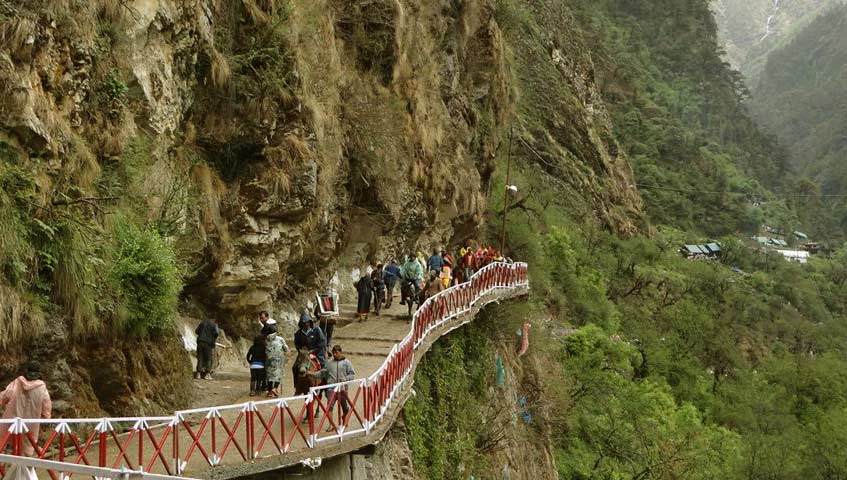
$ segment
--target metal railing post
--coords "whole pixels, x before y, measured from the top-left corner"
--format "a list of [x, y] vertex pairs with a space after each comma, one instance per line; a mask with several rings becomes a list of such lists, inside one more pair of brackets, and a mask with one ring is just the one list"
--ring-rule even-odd
[[179, 416], [175, 416], [171, 422], [172, 432], [173, 436], [172, 443], [172, 450], [173, 470], [176, 475], [182, 475], [182, 462], [180, 456], [179, 433], [179, 426], [180, 420]]
[[107, 432], [111, 429], [111, 425], [109, 423], [107, 419], [101, 419], [101, 423], [98, 429], [98, 466], [102, 468], [102, 467], [106, 467], [107, 459]]
[[310, 447], [314, 446], [314, 441], [317, 437], [317, 433], [315, 427], [315, 418], [314, 403], [313, 395], [310, 393], [310, 397], [307, 401], [307, 409], [309, 429]]

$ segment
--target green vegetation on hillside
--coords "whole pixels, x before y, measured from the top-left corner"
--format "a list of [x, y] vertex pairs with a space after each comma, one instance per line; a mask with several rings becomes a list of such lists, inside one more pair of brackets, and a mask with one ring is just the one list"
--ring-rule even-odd
[[[847, 477], [847, 457], [842, 453], [847, 419], [847, 302], [847, 248], [802, 266], [748, 245], [743, 234], [765, 222], [779, 226], [798, 223], [797, 202], [779, 201], [768, 188], [810, 189], [808, 182], [786, 183], [786, 154], [748, 118], [743, 107], [744, 89], [739, 77], [719, 60], [714, 23], [703, 0], [639, 2], [603, 1], [526, 3], [515, 0], [500, 0], [497, 15], [515, 54], [522, 89], [517, 119], [521, 125], [510, 182], [520, 186], [508, 219], [508, 253], [531, 264], [532, 293], [528, 303], [503, 305], [498, 315], [508, 319], [499, 332], [510, 332], [518, 319], [534, 318], [531, 353], [546, 375], [545, 389], [532, 413], [548, 414], [559, 477], [565, 479], [719, 478], [724, 479], [826, 479]], [[638, 184], [659, 185], [668, 189], [641, 189], [656, 233], [622, 238], [608, 232], [604, 219], [592, 219], [592, 200], [568, 181], [566, 170], [552, 168], [531, 137], [550, 113], [538, 99], [576, 98], [571, 92], [551, 91], [549, 82], [531, 81], [545, 71], [533, 45], [564, 45], [561, 32], [570, 32], [568, 49], [590, 48], [602, 92], [610, 106], [615, 134], [632, 158]], [[676, 252], [680, 245], [704, 235], [719, 237], [724, 251], [720, 262], [686, 261]], [[465, 438], [474, 422], [455, 412], [431, 431], [450, 432], [450, 438]], [[491, 224], [499, 225], [504, 180], [502, 162], [492, 195]], [[416, 462], [428, 468], [445, 464], [424, 454], [431, 444], [412, 442]], [[739, 195], [696, 194], [693, 190], [743, 192]], [[420, 373], [418, 381], [435, 382], [441, 375]], [[442, 402], [437, 391], [433, 400], [419, 400], [432, 408]], [[460, 471], [437, 478], [467, 478]], [[459, 400], [466, 395], [446, 386]]]
[[[593, 54], [604, 96], [610, 105], [617, 137], [633, 160], [637, 183], [674, 189], [745, 192], [741, 195], [713, 195], [640, 188], [658, 233], [652, 238], [617, 238], [576, 213], [556, 184], [530, 166], [518, 169], [517, 185], [549, 185], [550, 190], [534, 190], [509, 217], [509, 244], [516, 258], [526, 259], [532, 266], [533, 295], [540, 310], [552, 314], [551, 334], [562, 324], [584, 328], [539, 350], [562, 371], [567, 387], [548, 390], [558, 428], [554, 435], [561, 478], [836, 478], [847, 474], [847, 458], [822, 446], [839, 438], [847, 405], [847, 361], [843, 270], [847, 256], [815, 260], [805, 268], [755, 250], [732, 236], [725, 236], [723, 263], [689, 262], [675, 253], [680, 244], [698, 234], [724, 235], [753, 230], [761, 223], [792, 223], [792, 205], [775, 200], [766, 187], [784, 188], [786, 154], [749, 119], [742, 104], [746, 93], [739, 77], [719, 60], [714, 23], [703, 0], [641, 2], [571, 2], [571, 12]], [[524, 16], [527, 25], [510, 31], [510, 38], [524, 34], [552, 16]], [[765, 201], [755, 209], [752, 201]]]
[[[847, 5], [841, 5], [816, 19], [796, 35], [790, 43], [770, 55], [755, 91], [753, 106], [757, 118], [774, 134], [791, 149], [793, 160], [799, 171], [821, 185], [819, 190], [812, 184], [810, 194], [843, 194], [847, 189], [847, 99], [844, 94], [847, 84]], [[805, 214], [808, 223], [822, 233], [844, 237], [842, 231], [847, 225], [847, 202], [841, 197], [822, 202], [831, 207], [835, 215], [835, 225], [828, 225], [824, 215], [808, 215], [807, 205], [798, 205], [798, 211]], [[821, 202], [820, 198], [813, 198], [816, 202]]]
[[686, 233], [662, 226], [655, 237], [619, 238], [581, 216], [545, 173], [523, 164], [512, 173], [517, 185], [545, 185], [510, 213], [507, 241], [514, 257], [530, 262], [532, 289], [529, 301], [504, 304], [462, 332], [442, 341], [427, 358], [416, 375], [416, 397], [408, 403], [406, 419], [416, 466], [430, 478], [468, 479], [468, 474], [489, 471], [486, 453], [474, 448], [484, 434], [478, 410], [461, 406], [511, 403], [485, 394], [494, 377], [491, 342], [511, 336], [521, 321], [532, 320], [530, 363], [541, 367], [543, 389], [529, 404], [538, 439], [552, 438], [560, 478], [721, 478], [828, 479], [847, 475], [847, 458], [831, 446], [844, 441], [843, 425], [847, 422], [847, 323], [847, 248], [830, 258], [816, 258], [807, 266], [791, 264], [775, 253], [765, 254], [730, 236], [721, 239], [725, 254], [720, 262], [685, 261], [676, 251]]
[[[415, 377], [415, 395], [404, 408], [404, 415], [414, 462], [418, 470], [425, 478], [433, 480], [457, 478], [457, 466], [469, 473], [478, 473], [486, 468], [485, 455], [492, 439], [486, 424], [492, 424], [497, 411], [485, 411], [482, 406], [488, 404], [488, 388], [491, 384], [494, 358], [493, 346], [479, 325], [471, 325], [445, 340], [438, 342], [420, 365]], [[467, 408], [478, 404], [480, 408]]]
[[[774, 139], [764, 135], [748, 115], [743, 103], [747, 93], [741, 77], [719, 58], [715, 23], [704, 0], [637, 2], [611, 1], [553, 1], [531, 6], [518, 0], [499, 0], [496, 14], [515, 53], [521, 93], [519, 121], [537, 138], [534, 128], [539, 124], [564, 122], [566, 130], [576, 130], [577, 119], [560, 120], [577, 103], [596, 102], [579, 90], [596, 83], [603, 102], [585, 107], [600, 109], [594, 115], [611, 117], [613, 131], [585, 133], [613, 141], [609, 154], [616, 155], [617, 142], [629, 158], [651, 222], [716, 236], [735, 232], [754, 233], [760, 225], [780, 223], [773, 215], [785, 209], [784, 202], [770, 193], [773, 188], [781, 189], [786, 176], [787, 154]], [[562, 75], [549, 60], [556, 49], [583, 61], [578, 69], [572, 90], [555, 88]], [[549, 163], [557, 157], [575, 155], [578, 161], [593, 164], [578, 138], [561, 150], [540, 151], [547, 164], [538, 165], [559, 178], [568, 179], [567, 169], [552, 172]], [[553, 100], [563, 96], [565, 108], [553, 109]], [[768, 210], [755, 207], [767, 201]]]
[[86, 188], [61, 177], [53, 187], [47, 188], [37, 174], [38, 159], [25, 160], [11, 145], [0, 142], [0, 207], [5, 212], [0, 223], [0, 292], [3, 318], [0, 322], [0, 347], [24, 337], [40, 334], [46, 326], [45, 317], [65, 322], [71, 335], [82, 336], [102, 333], [145, 335], [164, 333], [172, 324], [182, 281], [172, 247], [161, 238], [153, 225], [145, 225], [146, 212], [138, 212], [138, 204], [117, 204], [120, 215], [116, 215], [113, 193], [118, 190], [131, 196], [132, 184], [142, 177], [142, 162], [149, 162], [147, 154], [135, 164], [129, 154], [120, 165], [119, 172], [105, 171], [98, 186]]
[[[567, 214], [567, 206], [553, 190], [538, 193], [509, 218], [509, 242], [515, 257], [529, 261], [533, 289], [530, 309], [552, 317], [546, 329], [533, 329], [533, 350], [550, 368], [545, 398], [553, 415], [554, 438], [561, 478], [666, 478], [836, 478], [847, 473], [847, 459], [822, 447], [844, 435], [839, 426], [847, 419], [847, 327], [843, 320], [847, 314], [847, 249], [830, 259], [815, 259], [807, 267], [788, 263], [776, 254], [764, 254], [731, 237], [721, 238], [725, 253], [721, 263], [684, 260], [676, 251], [685, 233], [663, 227], [655, 238], [618, 238]], [[536, 184], [541, 178], [531, 169], [519, 169], [517, 184]], [[525, 306], [507, 306], [506, 317], [526, 318]], [[561, 326], [578, 327], [577, 333], [563, 337]], [[734, 273], [729, 267], [738, 266], [744, 273]]]
[[120, 318], [133, 333], [163, 333], [172, 325], [178, 298], [182, 285], [179, 271], [173, 250], [155, 230], [140, 227], [120, 219], [115, 228], [115, 239], [117, 243], [113, 264], [109, 272], [109, 278], [113, 283], [122, 304]]
[[[574, 15], [592, 48], [603, 95], [610, 106], [618, 140], [630, 155], [640, 189], [654, 223], [675, 225], [686, 230], [698, 229], [712, 235], [755, 230], [756, 214], [750, 203], [768, 198], [767, 188], [780, 184], [785, 172], [786, 156], [773, 139], [765, 137], [750, 119], [742, 105], [746, 90], [739, 74], [731, 70], [718, 56], [716, 26], [704, 0], [668, 0], [636, 3], [619, 1], [575, 2]], [[708, 193], [703, 192], [736, 192], [740, 194]]]

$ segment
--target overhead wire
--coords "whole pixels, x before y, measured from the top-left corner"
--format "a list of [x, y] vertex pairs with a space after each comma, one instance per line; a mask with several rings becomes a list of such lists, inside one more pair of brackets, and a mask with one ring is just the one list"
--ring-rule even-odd
[[[669, 191], [681, 193], [713, 194], [718, 195], [740, 195], [749, 197], [758, 195], [753, 193], [733, 191], [716, 191], [667, 187], [659, 185], [650, 185], [638, 183], [633, 185], [639, 188], [658, 190]], [[845, 198], [847, 194], [793, 194], [769, 192], [773, 196], [784, 198], [809, 198], [830, 197]]]
[[[675, 192], [680, 193], [688, 193], [714, 195], [738, 195], [748, 197], [758, 197], [759, 195], [747, 192], [729, 191], [716, 191], [692, 189], [686, 189], [662, 186], [660, 185], [650, 185], [639, 183], [631, 185], [640, 188]], [[770, 196], [782, 198], [847, 198], [847, 194], [795, 194], [768, 192]], [[516, 138], [526, 147], [545, 165], [552, 168], [562, 168], [548, 161], [525, 140], [520, 135]], [[759, 200], [758, 203], [768, 203], [764, 200]]]

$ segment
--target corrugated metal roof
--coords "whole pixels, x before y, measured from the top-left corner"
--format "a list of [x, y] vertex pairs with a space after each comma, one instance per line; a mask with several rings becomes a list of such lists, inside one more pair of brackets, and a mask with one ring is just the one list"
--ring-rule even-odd
[[685, 249], [690, 253], [695, 254], [699, 254], [706, 253], [701, 250], [698, 245], [685, 245]]

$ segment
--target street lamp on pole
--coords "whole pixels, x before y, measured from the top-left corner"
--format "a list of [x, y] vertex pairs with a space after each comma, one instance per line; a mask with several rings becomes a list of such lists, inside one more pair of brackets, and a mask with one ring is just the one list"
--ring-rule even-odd
[[513, 195], [518, 192], [518, 187], [514, 185], [507, 185], [505, 191], [506, 189], [504, 208], [502, 229], [501, 236], [501, 246], [500, 250], [501, 254], [505, 255], [506, 229], [506, 218], [510, 205], [510, 194]]
[[517, 187], [510, 184], [512, 139], [513, 137], [513, 130], [510, 126], [509, 139], [509, 144], [507, 158], [507, 168], [504, 193], [504, 206], [502, 223], [500, 253], [505, 256], [506, 230], [506, 222], [509, 206], [509, 194], [517, 192]]

